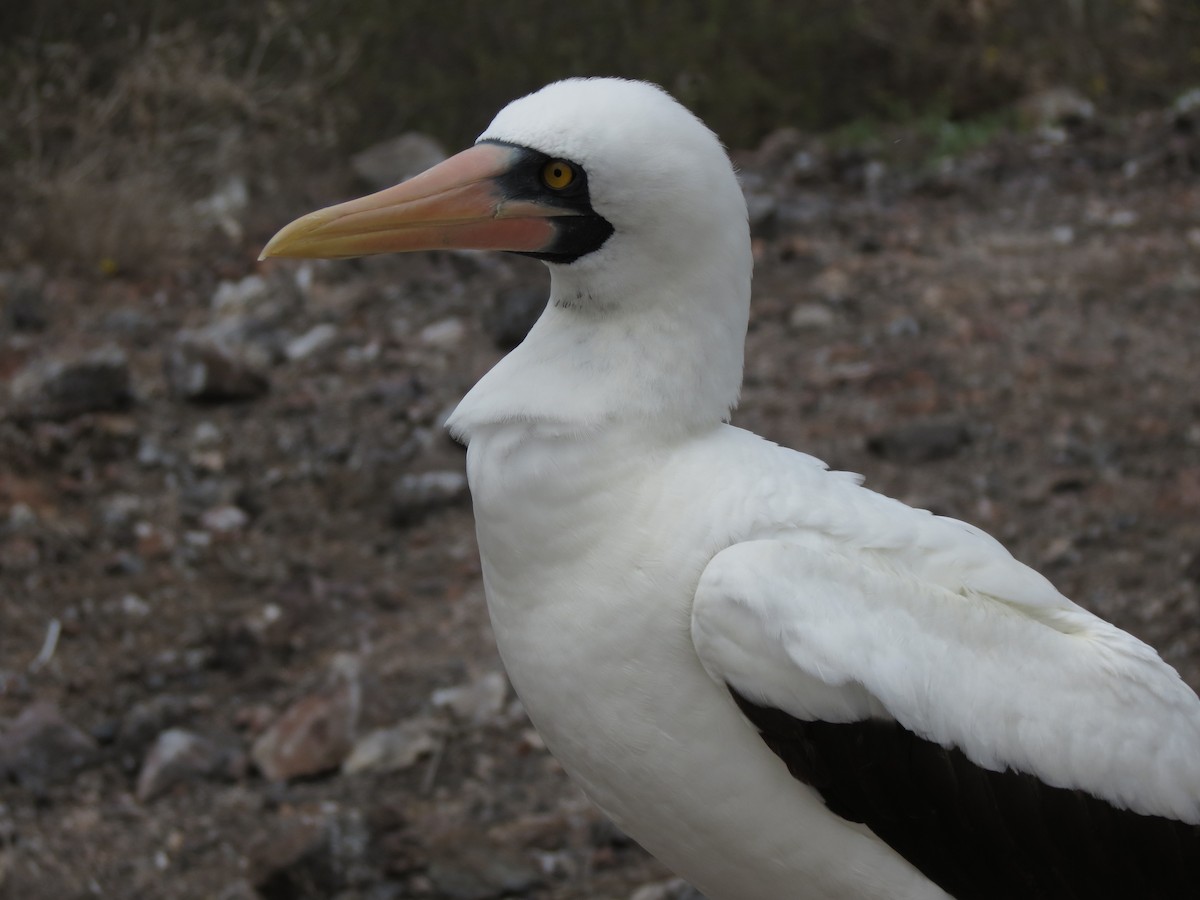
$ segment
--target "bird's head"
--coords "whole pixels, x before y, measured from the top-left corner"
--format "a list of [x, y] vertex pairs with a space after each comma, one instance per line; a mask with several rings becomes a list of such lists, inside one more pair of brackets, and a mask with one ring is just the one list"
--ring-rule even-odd
[[[534, 333], [540, 336], [541, 362], [563, 358], [556, 348], [571, 347], [577, 369], [628, 370], [624, 384], [609, 389], [628, 408], [635, 392], [655, 403], [674, 403], [682, 420], [722, 418], [737, 400], [748, 306], [751, 262], [745, 202], [729, 160], [717, 137], [694, 115], [655, 85], [612, 78], [589, 78], [556, 82], [503, 108], [473, 146], [396, 187], [306, 215], [283, 228], [266, 246], [262, 257], [344, 257], [428, 249], [491, 249], [532, 255], [547, 262], [552, 274], [550, 305]], [[526, 347], [520, 362], [532, 372], [534, 348]]]
[[699, 253], [719, 252], [722, 246], [748, 268], [745, 203], [728, 159], [715, 134], [659, 87], [610, 77], [556, 82], [503, 108], [472, 147], [396, 187], [308, 214], [282, 228], [266, 246], [262, 257], [341, 258], [393, 252], [452, 248], [513, 251], [543, 259], [582, 296], [564, 295], [563, 302], [584, 301], [590, 293], [600, 305], [611, 304], [632, 293], [619, 276], [645, 279], [649, 270], [692, 269]]

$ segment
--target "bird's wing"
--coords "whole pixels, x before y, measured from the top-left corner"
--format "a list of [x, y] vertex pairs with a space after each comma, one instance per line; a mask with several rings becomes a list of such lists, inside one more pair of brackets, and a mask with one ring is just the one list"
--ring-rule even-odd
[[[1031, 602], [933, 583], [890, 560], [859, 549], [843, 553], [782, 538], [739, 543], [717, 554], [703, 572], [693, 606], [692, 635], [698, 653], [710, 676], [729, 687], [743, 712], [796, 777], [815, 787], [833, 813], [865, 824], [955, 897], [1200, 896], [1200, 700], [1149, 646], [1070, 603]], [[999, 586], [1000, 555], [990, 555], [988, 582]], [[1029, 570], [1007, 556], [1018, 585]]]

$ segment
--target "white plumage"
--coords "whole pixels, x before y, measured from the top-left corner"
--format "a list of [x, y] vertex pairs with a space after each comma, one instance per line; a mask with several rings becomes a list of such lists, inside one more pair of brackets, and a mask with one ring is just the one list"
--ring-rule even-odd
[[[955, 747], [982, 771], [1018, 770], [1052, 788], [1071, 788], [1195, 839], [1200, 816], [1200, 701], [1151, 648], [1071, 603], [987, 535], [969, 525], [916, 510], [862, 488], [858, 479], [724, 423], [739, 385], [752, 270], [745, 205], [730, 163], [715, 136], [666, 94], [646, 84], [599, 78], [556, 83], [505, 108], [464, 158], [530, 151], [509, 168], [545, 158], [566, 160], [586, 175], [586, 193], [538, 195], [557, 237], [509, 236], [500, 220], [531, 198], [506, 187], [472, 223], [488, 221], [487, 241], [444, 236], [460, 219], [394, 207], [409, 250], [416, 226], [442, 229], [421, 246], [482, 246], [547, 254], [552, 277], [549, 304], [527, 339], [478, 383], [450, 418], [449, 428], [465, 442], [488, 603], [510, 679], [547, 745], [584, 789], [619, 825], [713, 900], [946, 897], [933, 878], [964, 896], [993, 896], [903, 848], [904, 856], [867, 826], [876, 820], [837, 813], [848, 801], [821, 794], [799, 760], [799, 781], [742, 714], [731, 692], [800, 723], [896, 721], [922, 753]], [[268, 247], [269, 255], [320, 255], [325, 223], [347, 221], [345, 210], [284, 230]], [[605, 239], [571, 237], [567, 230], [592, 215], [612, 227]], [[821, 752], [818, 737], [797, 731], [804, 754]], [[408, 188], [401, 205], [430, 197]]]

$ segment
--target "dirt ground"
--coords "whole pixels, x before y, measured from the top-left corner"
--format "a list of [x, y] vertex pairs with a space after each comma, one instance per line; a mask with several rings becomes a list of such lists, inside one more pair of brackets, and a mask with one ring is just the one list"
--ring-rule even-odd
[[[683, 899], [690, 891], [594, 812], [544, 750], [503, 680], [488, 625], [460, 449], [438, 427], [448, 410], [521, 332], [523, 307], [546, 286], [540, 265], [516, 258], [439, 254], [314, 265], [253, 263], [251, 240], [240, 269], [200, 260], [166, 284], [58, 273], [54, 261], [0, 277], [0, 381], [8, 383], [0, 443], [0, 898], [493, 898]], [[750, 197], [758, 260], [740, 425], [866, 476], [869, 487], [982, 526], [1079, 602], [1150, 642], [1200, 689], [1200, 123], [1195, 115], [1157, 110], [1119, 121], [1090, 120], [996, 139], [958, 159], [905, 161], [782, 132], [739, 160]]]

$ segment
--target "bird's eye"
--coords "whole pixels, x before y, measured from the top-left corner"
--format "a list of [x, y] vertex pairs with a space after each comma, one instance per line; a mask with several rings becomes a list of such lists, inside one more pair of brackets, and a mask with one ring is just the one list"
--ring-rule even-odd
[[575, 170], [571, 164], [563, 160], [554, 159], [546, 163], [542, 170], [542, 179], [545, 185], [553, 190], [561, 190], [571, 185], [575, 179]]

